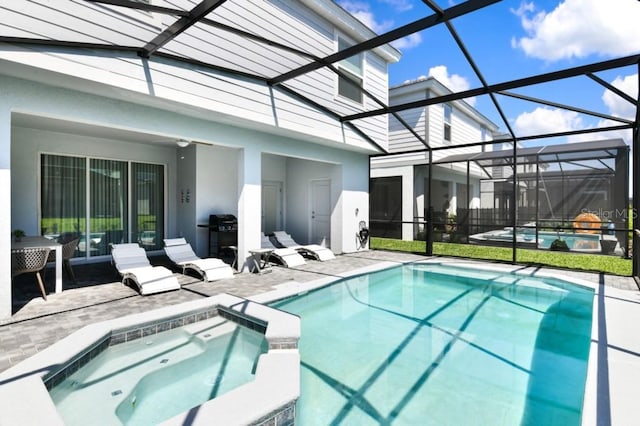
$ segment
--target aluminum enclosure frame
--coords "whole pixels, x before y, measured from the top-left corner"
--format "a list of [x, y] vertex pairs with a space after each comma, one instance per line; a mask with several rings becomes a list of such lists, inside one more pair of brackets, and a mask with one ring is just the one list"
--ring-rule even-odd
[[[640, 136], [640, 95], [635, 99], [615, 88], [594, 73], [635, 65], [640, 72], [640, 54], [632, 55], [495, 84], [488, 84], [454, 27], [452, 19], [468, 15], [501, 2], [501, 0], [469, 0], [443, 10], [433, 0], [423, 0], [426, 12], [424, 17], [410, 23], [356, 44], [346, 49], [324, 57], [318, 57], [283, 44], [215, 21], [216, 9], [225, 3], [239, 0], [201, 0], [190, 11], [172, 8], [131, 0], [84, 0], [90, 3], [146, 11], [176, 17], [175, 22], [149, 40], [138, 46], [119, 45], [115, 43], [93, 43], [37, 38], [0, 36], [0, 43], [16, 45], [39, 45], [120, 52], [124, 55], [135, 55], [152, 60], [156, 57], [199, 66], [231, 75], [247, 78], [282, 91], [321, 111], [351, 128], [381, 153], [371, 157], [390, 154], [385, 148], [379, 145], [354, 123], [359, 119], [387, 114], [392, 114], [424, 146], [424, 150], [407, 152], [426, 152], [430, 162], [434, 148], [407, 123], [398, 116], [399, 112], [413, 108], [435, 105], [476, 96], [489, 95], [508, 132], [508, 138], [495, 141], [470, 143], [462, 146], [478, 146], [509, 142], [513, 143], [512, 158], [514, 165], [518, 158], [517, 146], [520, 141], [612, 130], [631, 129], [633, 133], [632, 144], [632, 166], [634, 179], [632, 185], [633, 247], [640, 247], [640, 223], [637, 218], [640, 207], [640, 156], [638, 152]], [[417, 32], [439, 26], [445, 26], [481, 83], [481, 87], [390, 107], [361, 87], [355, 86], [378, 105], [378, 109], [347, 115], [340, 115], [328, 106], [307, 97], [286, 85], [288, 80], [325, 67], [338, 74], [343, 75], [333, 64], [349, 57], [384, 45]], [[310, 61], [304, 65], [276, 76], [267, 77], [211, 63], [207, 63], [180, 55], [173, 55], [159, 50], [170, 41], [179, 38], [195, 24], [205, 25], [242, 36], [262, 44], [295, 54]], [[565, 80], [574, 77], [584, 77], [589, 78], [634, 105], [636, 112], [634, 120], [627, 120], [569, 105], [564, 105], [511, 92], [513, 90], [548, 82]], [[532, 135], [517, 135], [511, 127], [498, 100], [498, 96], [512, 97], [611, 120], [620, 124], [600, 128]], [[633, 250], [633, 274], [640, 286], [640, 250]], [[432, 254], [432, 220], [428, 217], [426, 254]], [[516, 264], [516, 243], [514, 234], [512, 262]], [[515, 210], [517, 203], [515, 198], [511, 204]], [[512, 215], [515, 227], [516, 210]], [[514, 178], [514, 198], [517, 182]], [[431, 200], [427, 197], [427, 204], [431, 206]], [[432, 179], [429, 171], [429, 186]]]

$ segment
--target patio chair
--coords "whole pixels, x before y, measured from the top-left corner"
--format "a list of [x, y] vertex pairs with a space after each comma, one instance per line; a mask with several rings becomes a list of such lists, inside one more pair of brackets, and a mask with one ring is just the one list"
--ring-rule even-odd
[[299, 244], [287, 233], [283, 231], [277, 231], [273, 233], [277, 245], [286, 248], [290, 248], [299, 252], [303, 255], [319, 261], [323, 261], [335, 259], [335, 255], [330, 249], [316, 244], [304, 245]]
[[149, 261], [143, 248], [129, 244], [113, 244], [111, 253], [114, 265], [122, 277], [122, 283], [125, 284], [127, 280], [134, 282], [142, 295], [146, 295], [161, 292], [180, 289], [180, 285], [177, 279], [169, 269], [163, 266], [152, 266]]
[[277, 248], [263, 232], [261, 235], [261, 248], [269, 250], [263, 254], [267, 263], [271, 257], [275, 258], [279, 263], [286, 267], [293, 267], [302, 265], [307, 263], [298, 251], [290, 248]]
[[44, 300], [47, 300], [45, 288], [40, 272], [46, 265], [48, 256], [50, 252], [50, 248], [25, 248], [21, 249], [11, 249], [11, 275], [12, 281], [15, 276], [32, 272], [36, 274], [37, 281]]
[[[62, 262], [63, 268], [68, 277], [75, 283], [76, 283], [75, 275], [71, 266], [70, 259], [73, 258], [75, 251], [79, 244], [82, 234], [73, 232], [74, 233], [63, 233], [57, 238], [57, 242], [62, 245]], [[55, 250], [51, 250], [46, 263], [55, 262], [56, 258], [56, 254]]]
[[233, 278], [234, 276], [233, 269], [219, 258], [200, 258], [194, 252], [190, 244], [183, 238], [175, 238], [173, 239], [164, 239], [164, 250], [166, 254], [173, 263], [182, 268], [183, 276], [188, 268], [197, 273], [208, 282], [222, 279]]

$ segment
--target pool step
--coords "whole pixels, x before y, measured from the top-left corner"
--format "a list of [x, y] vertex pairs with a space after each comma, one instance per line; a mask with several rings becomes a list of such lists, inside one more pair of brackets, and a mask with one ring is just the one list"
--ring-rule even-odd
[[206, 343], [215, 338], [234, 332], [239, 326], [235, 323], [220, 316], [217, 316], [212, 318], [194, 323], [184, 326], [184, 331], [192, 335], [195, 341], [202, 343]]

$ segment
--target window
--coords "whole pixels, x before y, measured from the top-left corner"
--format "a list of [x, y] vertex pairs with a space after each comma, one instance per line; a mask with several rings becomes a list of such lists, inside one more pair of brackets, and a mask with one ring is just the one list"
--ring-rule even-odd
[[41, 154], [41, 233], [52, 237], [71, 232], [81, 234], [81, 239], [76, 256], [88, 257], [110, 254], [109, 245], [128, 241], [140, 243], [147, 250], [161, 249], [164, 235], [164, 166], [123, 161]]
[[451, 142], [451, 124], [452, 112], [452, 108], [450, 104], [444, 104], [444, 141], [449, 142]]
[[[364, 78], [363, 65], [363, 53], [359, 53], [343, 60], [337, 63], [337, 67], [343, 75], [338, 75], [338, 95], [350, 99], [359, 103], [363, 103], [363, 95], [362, 90]], [[355, 44], [338, 35], [338, 51], [341, 51]]]

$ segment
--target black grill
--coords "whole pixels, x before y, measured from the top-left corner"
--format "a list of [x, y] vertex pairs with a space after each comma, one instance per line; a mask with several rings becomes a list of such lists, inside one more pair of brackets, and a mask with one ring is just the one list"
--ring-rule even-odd
[[235, 255], [233, 247], [237, 246], [237, 236], [238, 222], [236, 217], [231, 214], [213, 214], [209, 216], [209, 224], [204, 226], [209, 228], [209, 256], [213, 256], [222, 258], [229, 263], [234, 261]]
[[232, 232], [237, 231], [238, 222], [236, 216], [229, 214], [225, 214], [215, 215], [209, 215], [209, 227], [211, 231], [220, 232]]

